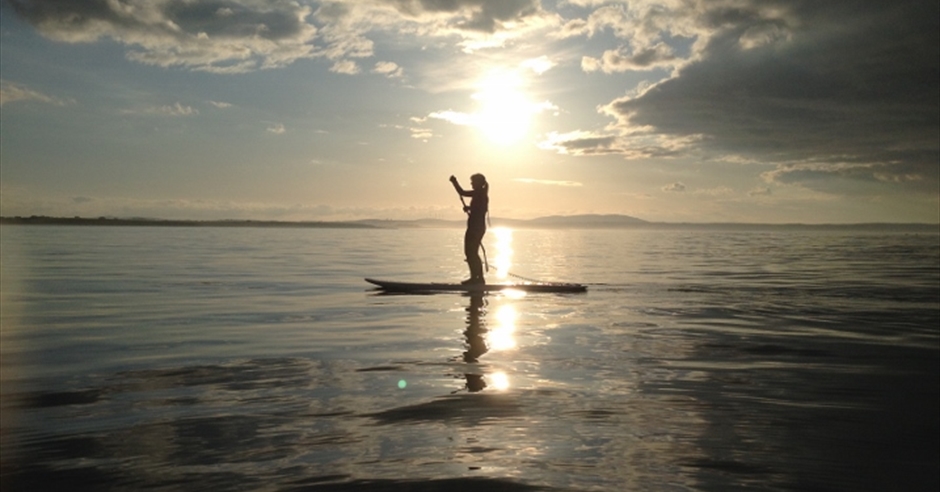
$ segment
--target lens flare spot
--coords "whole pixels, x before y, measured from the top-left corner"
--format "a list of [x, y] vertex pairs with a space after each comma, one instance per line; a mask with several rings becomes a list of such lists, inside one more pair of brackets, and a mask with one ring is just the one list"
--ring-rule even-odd
[[407, 385], [407, 383], [404, 379], [398, 381], [398, 385], [397, 383], [399, 389], [405, 389]]

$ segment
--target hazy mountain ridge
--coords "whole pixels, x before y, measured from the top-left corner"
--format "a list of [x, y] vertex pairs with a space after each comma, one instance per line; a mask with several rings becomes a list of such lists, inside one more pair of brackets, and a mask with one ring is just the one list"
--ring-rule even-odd
[[585, 214], [567, 216], [555, 215], [526, 220], [500, 219], [494, 219], [494, 222], [504, 223], [508, 226], [531, 227], [546, 227], [550, 228], [561, 227], [584, 228], [603, 228], [632, 226], [644, 224], [650, 224], [650, 222], [641, 219], [626, 215], [610, 214]]
[[351, 221], [288, 221], [233, 219], [205, 220], [169, 219], [100, 217], [96, 218], [68, 217], [30, 216], [32, 217], [0, 217], [0, 224], [39, 225], [103, 226], [184, 227], [271, 227], [294, 228], [371, 228], [376, 227], [367, 224]]

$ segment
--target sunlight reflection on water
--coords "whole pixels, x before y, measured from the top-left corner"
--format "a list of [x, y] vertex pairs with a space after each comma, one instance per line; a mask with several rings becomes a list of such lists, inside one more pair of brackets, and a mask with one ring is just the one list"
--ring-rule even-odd
[[502, 280], [506, 279], [512, 266], [513, 248], [512, 250], [513, 231], [511, 228], [501, 227], [495, 227], [490, 231], [495, 238], [494, 247], [495, 253], [491, 267], [495, 267], [496, 271], [495, 275], [497, 279]]
[[491, 350], [498, 351], [510, 350], [516, 347], [516, 343], [514, 337], [516, 326], [515, 326], [517, 315], [515, 307], [509, 304], [505, 304], [500, 306], [493, 316], [495, 324], [488, 332], [487, 337], [488, 345]]

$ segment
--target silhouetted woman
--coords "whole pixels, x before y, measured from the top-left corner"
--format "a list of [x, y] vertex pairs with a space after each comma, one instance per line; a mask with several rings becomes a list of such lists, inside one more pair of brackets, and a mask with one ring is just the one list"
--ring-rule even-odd
[[470, 278], [462, 283], [467, 284], [485, 284], [482, 260], [479, 254], [483, 237], [486, 231], [486, 218], [488, 210], [488, 185], [485, 177], [481, 174], [475, 174], [470, 177], [472, 190], [468, 191], [463, 189], [459, 184], [456, 177], [450, 176], [451, 182], [463, 201], [463, 197], [472, 197], [469, 205], [464, 204], [464, 210], [468, 215], [467, 228], [464, 239], [465, 256], [469, 266]]

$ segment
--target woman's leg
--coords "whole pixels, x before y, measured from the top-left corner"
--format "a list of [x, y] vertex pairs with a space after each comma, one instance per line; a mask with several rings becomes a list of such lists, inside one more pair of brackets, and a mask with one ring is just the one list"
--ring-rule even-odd
[[465, 245], [465, 255], [470, 271], [470, 276], [472, 280], [478, 280], [482, 283], [484, 278], [483, 271], [483, 263], [480, 257], [479, 252], [483, 236], [485, 233], [485, 229], [479, 230], [468, 228], [465, 234], [464, 247]]

